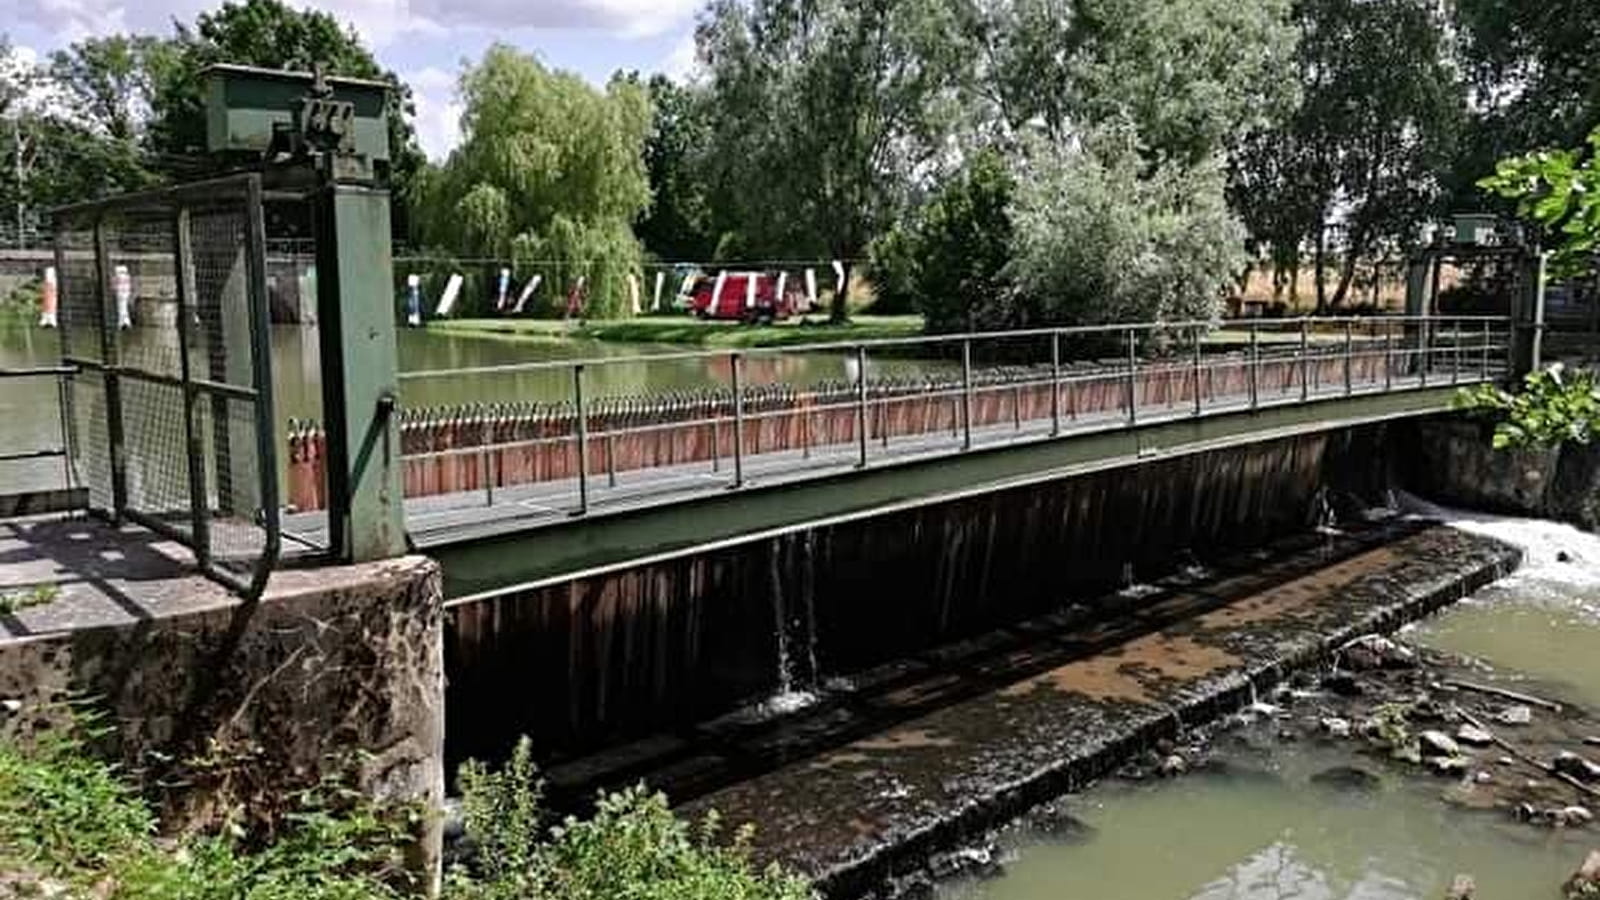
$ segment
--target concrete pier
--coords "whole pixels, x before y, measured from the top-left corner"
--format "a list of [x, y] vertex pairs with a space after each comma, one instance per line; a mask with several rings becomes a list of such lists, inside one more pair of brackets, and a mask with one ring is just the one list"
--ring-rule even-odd
[[[434, 562], [415, 556], [368, 564], [275, 572], [262, 599], [250, 605], [196, 573], [186, 550], [138, 528], [117, 529], [89, 517], [0, 522], [0, 733], [18, 739], [70, 725], [75, 707], [90, 710], [107, 730], [101, 751], [123, 762], [161, 807], [164, 828], [183, 829], [273, 808], [274, 801], [337, 770], [354, 774], [356, 786], [383, 800], [415, 801], [436, 810], [443, 798], [443, 679], [440, 577]], [[438, 838], [436, 818], [418, 836], [416, 865], [437, 872]]]

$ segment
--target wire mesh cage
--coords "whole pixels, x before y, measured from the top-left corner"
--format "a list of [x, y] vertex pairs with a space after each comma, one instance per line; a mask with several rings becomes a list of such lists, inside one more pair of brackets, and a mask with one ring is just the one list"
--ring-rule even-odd
[[247, 595], [258, 595], [278, 553], [277, 459], [273, 425], [265, 245], [259, 176], [245, 175], [65, 208], [55, 214], [63, 360], [79, 368], [69, 395], [75, 464], [88, 490], [91, 510], [147, 527], [191, 548], [203, 571]]

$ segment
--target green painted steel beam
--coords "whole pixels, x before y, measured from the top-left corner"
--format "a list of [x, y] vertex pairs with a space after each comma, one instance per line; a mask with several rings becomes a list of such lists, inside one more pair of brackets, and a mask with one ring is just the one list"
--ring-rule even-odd
[[390, 204], [388, 191], [352, 185], [330, 184], [318, 192], [314, 200], [318, 216], [317, 285], [324, 414], [328, 434], [329, 544], [337, 558], [356, 563], [406, 554], [398, 428], [394, 412], [397, 393], [397, 359], [390, 236]]
[[430, 543], [425, 550], [443, 564], [447, 598], [531, 583], [552, 581], [809, 528], [1160, 459], [1298, 435], [1448, 411], [1456, 387], [1442, 387], [1360, 395], [1189, 418], [1150, 421], [1137, 427], [1054, 438], [847, 472], [816, 479], [742, 490], [666, 505], [576, 518], [567, 523], [494, 533], [476, 529]]

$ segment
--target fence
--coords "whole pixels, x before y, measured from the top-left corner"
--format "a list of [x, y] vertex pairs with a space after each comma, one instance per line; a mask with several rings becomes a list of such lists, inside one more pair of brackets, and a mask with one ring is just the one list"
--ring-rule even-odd
[[[67, 398], [73, 464], [87, 488], [89, 507], [115, 520], [133, 521], [191, 548], [201, 570], [247, 596], [258, 596], [279, 551], [277, 468], [273, 421], [260, 176], [243, 175], [59, 209], [54, 219], [63, 364], [76, 370]], [[172, 300], [145, 306], [138, 328], [131, 328], [133, 307], [146, 300], [135, 287], [172, 273]]]
[[[455, 408], [402, 410], [400, 435], [405, 493], [409, 498], [478, 492], [491, 507], [499, 490], [573, 480], [578, 512], [586, 512], [590, 485], [614, 488], [622, 474], [702, 465], [743, 487], [746, 461], [776, 455], [795, 468], [814, 468], [823, 456], [857, 467], [894, 452], [957, 452], [1014, 434], [1083, 431], [1137, 424], [1142, 418], [1192, 415], [1364, 392], [1498, 378], [1508, 371], [1509, 321], [1496, 317], [1386, 318], [1249, 321], [1215, 331], [1207, 324], [1117, 326], [906, 339], [726, 353], [665, 354], [642, 360], [725, 359], [728, 385], [704, 389], [584, 400], [585, 370], [641, 359], [556, 362], [405, 374], [408, 379], [458, 377], [555, 368], [571, 370], [572, 397], [562, 402], [481, 404]], [[854, 362], [856, 378], [800, 385], [781, 382], [747, 384], [747, 357], [836, 352]], [[313, 422], [292, 423], [289, 439], [290, 502], [300, 511], [325, 507], [322, 432]], [[949, 361], [949, 371], [914, 377], [867, 378], [868, 356], [909, 352]], [[1123, 355], [1105, 358], [1107, 342], [1127, 348]]]

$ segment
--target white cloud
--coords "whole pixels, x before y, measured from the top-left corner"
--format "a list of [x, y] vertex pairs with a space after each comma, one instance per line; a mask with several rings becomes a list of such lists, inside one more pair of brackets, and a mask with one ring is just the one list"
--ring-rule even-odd
[[[385, 47], [408, 33], [438, 34], [451, 27], [500, 32], [507, 29], [591, 29], [632, 37], [656, 36], [686, 21], [699, 5], [699, 0], [423, 0], [289, 0], [295, 5], [321, 9], [354, 26], [371, 47]], [[20, 0], [19, 18], [57, 35], [64, 44], [89, 36], [132, 31], [167, 32], [172, 20], [191, 21], [198, 12], [217, 6], [215, 0]]]
[[442, 69], [432, 66], [403, 75], [412, 88], [416, 112], [414, 123], [419, 142], [429, 158], [437, 161], [444, 159], [460, 140], [460, 117], [463, 109], [456, 95], [456, 77]]
[[694, 30], [690, 29], [674, 44], [673, 48], [659, 66], [659, 70], [669, 78], [681, 82], [690, 80], [698, 66]]

